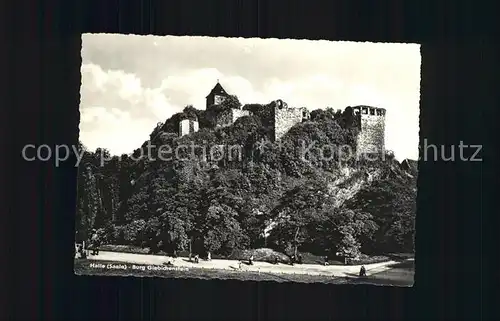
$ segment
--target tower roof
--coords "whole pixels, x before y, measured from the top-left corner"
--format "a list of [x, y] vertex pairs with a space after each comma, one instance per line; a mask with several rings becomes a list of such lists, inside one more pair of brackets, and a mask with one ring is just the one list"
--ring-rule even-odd
[[213, 88], [209, 94], [206, 98], [207, 98], [212, 95], [218, 95], [227, 96], [228, 94], [225, 90], [220, 84], [218, 81], [217, 83]]

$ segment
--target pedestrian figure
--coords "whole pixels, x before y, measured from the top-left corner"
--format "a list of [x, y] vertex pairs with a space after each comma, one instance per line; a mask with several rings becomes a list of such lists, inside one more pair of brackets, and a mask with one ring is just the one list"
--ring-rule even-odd
[[280, 263], [279, 262], [278, 257], [275, 257], [274, 261], [274, 265], [275, 263], [276, 265]]
[[211, 254], [209, 250], [207, 253], [207, 260], [210, 261], [211, 261]]
[[240, 260], [238, 263], [238, 269], [241, 269], [241, 265], [242, 263]]
[[194, 259], [195, 263], [199, 263], [199, 255], [197, 255], [199, 254], [195, 255]]
[[76, 247], [75, 259], [76, 258], [81, 258], [81, 254], [82, 250], [81, 249], [81, 245], [78, 244]]
[[360, 277], [365, 277], [366, 275], [366, 270], [364, 266], [361, 266], [359, 274]]
[[98, 255], [99, 253], [100, 239], [98, 234], [96, 230], [94, 228], [92, 231], [92, 237], [91, 237], [89, 249], [92, 251], [91, 254], [92, 255]]
[[254, 256], [252, 254], [249, 259], [249, 265], [253, 265]]
[[325, 256], [324, 259], [324, 265], [327, 266], [328, 264], [328, 256]]
[[79, 248], [80, 258], [85, 259], [87, 258], [87, 254], [85, 250], [83, 245], [80, 245]]
[[88, 242], [87, 244], [84, 240], [82, 243], [82, 250], [84, 254], [85, 259], [86, 258], [86, 256], [87, 258], [90, 253], [90, 251], [88, 249]]
[[301, 264], [302, 264], [302, 256], [299, 252], [298, 257], [298, 263]]

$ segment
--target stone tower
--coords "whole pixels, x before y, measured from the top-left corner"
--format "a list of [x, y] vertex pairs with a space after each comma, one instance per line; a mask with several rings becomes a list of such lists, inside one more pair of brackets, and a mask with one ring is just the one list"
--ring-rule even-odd
[[220, 85], [219, 81], [217, 81], [217, 83], [206, 98], [206, 108], [207, 108], [215, 104], [219, 104], [223, 102], [225, 98], [229, 96], [229, 95], [224, 88]]
[[179, 122], [179, 136], [181, 137], [198, 131], [199, 129], [199, 125], [198, 120], [194, 119], [184, 119]]
[[289, 107], [286, 103], [281, 100], [277, 100], [273, 102], [274, 108], [273, 107], [274, 125], [274, 141], [278, 140], [292, 128], [296, 124], [306, 120], [310, 119], [310, 114], [306, 107], [295, 108]]
[[384, 108], [380, 108], [368, 106], [353, 106], [353, 111], [359, 121], [360, 127], [360, 131], [357, 138], [357, 154], [360, 155], [370, 153], [383, 153], [385, 150], [385, 121], [386, 111]]
[[[233, 108], [219, 112], [216, 118], [216, 127], [223, 127], [232, 125], [239, 118], [250, 115], [250, 112], [246, 110], [242, 110], [240, 106], [240, 108]], [[217, 83], [206, 98], [206, 109], [215, 104], [220, 104], [226, 99], [230, 96], [224, 88], [223, 88], [218, 81]]]

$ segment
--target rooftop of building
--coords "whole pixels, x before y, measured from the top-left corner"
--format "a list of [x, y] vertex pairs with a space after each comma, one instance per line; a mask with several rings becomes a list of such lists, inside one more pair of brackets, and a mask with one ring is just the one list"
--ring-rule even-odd
[[227, 91], [225, 90], [219, 82], [218, 80], [217, 83], [206, 97], [207, 98], [212, 95], [221, 95], [223, 96], [228, 95]]

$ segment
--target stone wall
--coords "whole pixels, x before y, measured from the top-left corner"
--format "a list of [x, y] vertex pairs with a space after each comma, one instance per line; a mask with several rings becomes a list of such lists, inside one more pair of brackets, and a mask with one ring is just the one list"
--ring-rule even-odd
[[360, 120], [360, 131], [357, 138], [357, 153], [358, 155], [366, 153], [379, 153], [384, 151], [385, 147], [385, 111], [386, 110], [372, 107], [362, 107], [359, 114]]
[[249, 116], [250, 114], [251, 113], [247, 110], [236, 109], [232, 109], [232, 121], [233, 123], [236, 122], [237, 119], [242, 117], [245, 116]]
[[223, 127], [232, 125], [239, 118], [245, 116], [249, 116], [250, 112], [246, 110], [236, 109], [231, 109], [220, 113], [217, 117], [216, 126], [219, 127]]
[[197, 121], [190, 121], [190, 133], [193, 133], [198, 131], [199, 129], [199, 122]]
[[179, 122], [179, 136], [182, 136], [190, 134], [198, 131], [199, 127], [199, 123], [195, 120], [185, 119]]
[[275, 107], [274, 112], [274, 139], [278, 140], [292, 128], [295, 124], [302, 122], [304, 110], [301, 108], [283, 108]]

